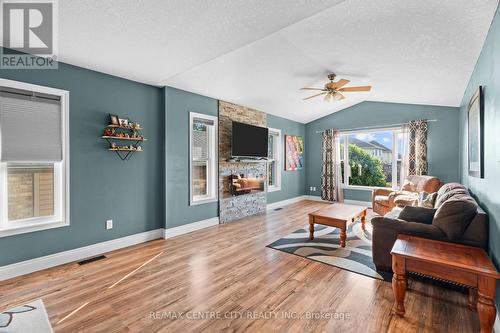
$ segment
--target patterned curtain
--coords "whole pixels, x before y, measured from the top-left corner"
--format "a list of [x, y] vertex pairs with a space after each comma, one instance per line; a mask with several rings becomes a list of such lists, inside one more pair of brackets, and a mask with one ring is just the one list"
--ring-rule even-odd
[[331, 129], [323, 131], [323, 155], [322, 166], [321, 189], [321, 199], [333, 202], [336, 201], [342, 202], [343, 198], [342, 191], [339, 186], [340, 176], [340, 152], [338, 148], [338, 132]]
[[427, 133], [428, 125], [426, 120], [418, 120], [414, 121], [411, 121], [403, 127], [403, 133], [407, 133], [408, 147], [408, 152], [406, 157], [405, 170], [405, 175], [427, 175], [428, 168], [427, 157]]

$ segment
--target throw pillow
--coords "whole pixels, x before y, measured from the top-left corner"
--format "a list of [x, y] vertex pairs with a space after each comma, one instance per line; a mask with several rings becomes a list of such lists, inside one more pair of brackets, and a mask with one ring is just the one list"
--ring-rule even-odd
[[437, 192], [431, 193], [430, 194], [426, 192], [421, 192], [419, 198], [418, 206], [421, 207], [430, 209], [434, 209], [434, 206], [437, 195]]
[[428, 224], [432, 224], [434, 216], [437, 210], [435, 209], [430, 209], [421, 207], [405, 206], [397, 218], [410, 222], [418, 222]]
[[437, 210], [432, 223], [434, 225], [441, 229], [446, 235], [449, 240], [456, 240], [460, 238], [469, 224], [477, 213], [477, 204], [473, 201], [458, 197], [456, 198], [452, 198], [444, 202]]

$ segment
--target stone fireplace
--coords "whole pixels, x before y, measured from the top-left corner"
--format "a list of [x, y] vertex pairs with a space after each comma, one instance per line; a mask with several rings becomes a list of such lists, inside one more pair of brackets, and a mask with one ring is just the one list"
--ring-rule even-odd
[[263, 161], [234, 161], [230, 159], [231, 155], [232, 121], [236, 121], [258, 126], [267, 127], [267, 115], [263, 112], [219, 100], [219, 218], [221, 223], [237, 220], [245, 217], [265, 212], [267, 205], [267, 163]]

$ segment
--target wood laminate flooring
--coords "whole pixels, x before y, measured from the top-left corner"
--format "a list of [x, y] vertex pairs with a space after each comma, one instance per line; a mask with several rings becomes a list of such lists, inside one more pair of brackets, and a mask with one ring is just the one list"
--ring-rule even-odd
[[467, 308], [466, 294], [426, 282], [410, 280], [406, 301], [406, 316], [400, 319], [392, 313], [393, 295], [390, 283], [377, 280], [266, 247], [270, 243], [308, 224], [308, 213], [323, 207], [325, 203], [310, 201], [302, 201], [265, 214], [246, 218], [240, 221], [212, 227], [167, 240], [156, 240], [108, 253], [106, 259], [81, 266], [71, 263], [9, 280], [0, 282], [0, 310], [39, 298], [43, 299], [55, 332], [324, 332], [475, 332], [479, 329], [477, 314]]

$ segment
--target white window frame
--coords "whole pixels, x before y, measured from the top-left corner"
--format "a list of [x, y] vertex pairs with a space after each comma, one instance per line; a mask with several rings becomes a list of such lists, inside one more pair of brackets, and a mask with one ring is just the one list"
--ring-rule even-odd
[[282, 159], [283, 159], [281, 150], [282, 144], [281, 130], [273, 128], [268, 128], [269, 134], [275, 136], [273, 143], [273, 151], [274, 159], [268, 159], [268, 163], [274, 162], [276, 167], [276, 180], [275, 184], [271, 186], [267, 185], [267, 192], [271, 192], [280, 191], [281, 187]]
[[4, 79], [0, 79], [0, 86], [59, 96], [61, 104], [62, 148], [62, 162], [43, 161], [21, 162], [22, 164], [27, 163], [49, 163], [54, 165], [54, 215], [46, 217], [35, 217], [11, 221], [8, 220], [8, 195], [7, 172], [7, 162], [0, 162], [0, 237], [3, 237], [49, 229], [70, 226], [70, 193], [69, 188], [70, 184], [69, 151], [69, 91]]
[[[356, 130], [339, 132], [339, 135], [345, 135], [344, 146], [344, 155], [343, 159], [344, 163], [344, 179], [341, 185], [342, 189], [348, 189], [371, 190], [383, 188], [387, 189], [391, 188], [394, 190], [398, 190], [398, 177], [401, 177], [402, 172], [399, 176], [397, 173], [397, 165], [398, 143], [398, 133], [402, 132], [402, 127], [383, 127], [381, 128], [377, 128], [361, 130]], [[392, 132], [393, 134], [392, 166], [392, 187], [360, 186], [362, 185], [350, 185], [349, 180], [351, 173], [349, 161], [349, 153], [348, 149], [349, 145], [349, 135], [363, 133], [372, 133], [375, 132]], [[338, 144], [337, 149], [340, 149], [340, 139]]]
[[[217, 145], [218, 131], [218, 119], [217, 117], [199, 113], [191, 112], [189, 114], [189, 188], [190, 206], [204, 204], [214, 202], [218, 200], [217, 171], [217, 167], [218, 149]], [[208, 161], [207, 166], [207, 195], [195, 197], [193, 194], [193, 179], [192, 175], [193, 161], [192, 147], [193, 129], [193, 124], [195, 119], [203, 119], [214, 123], [213, 127], [209, 127]]]

